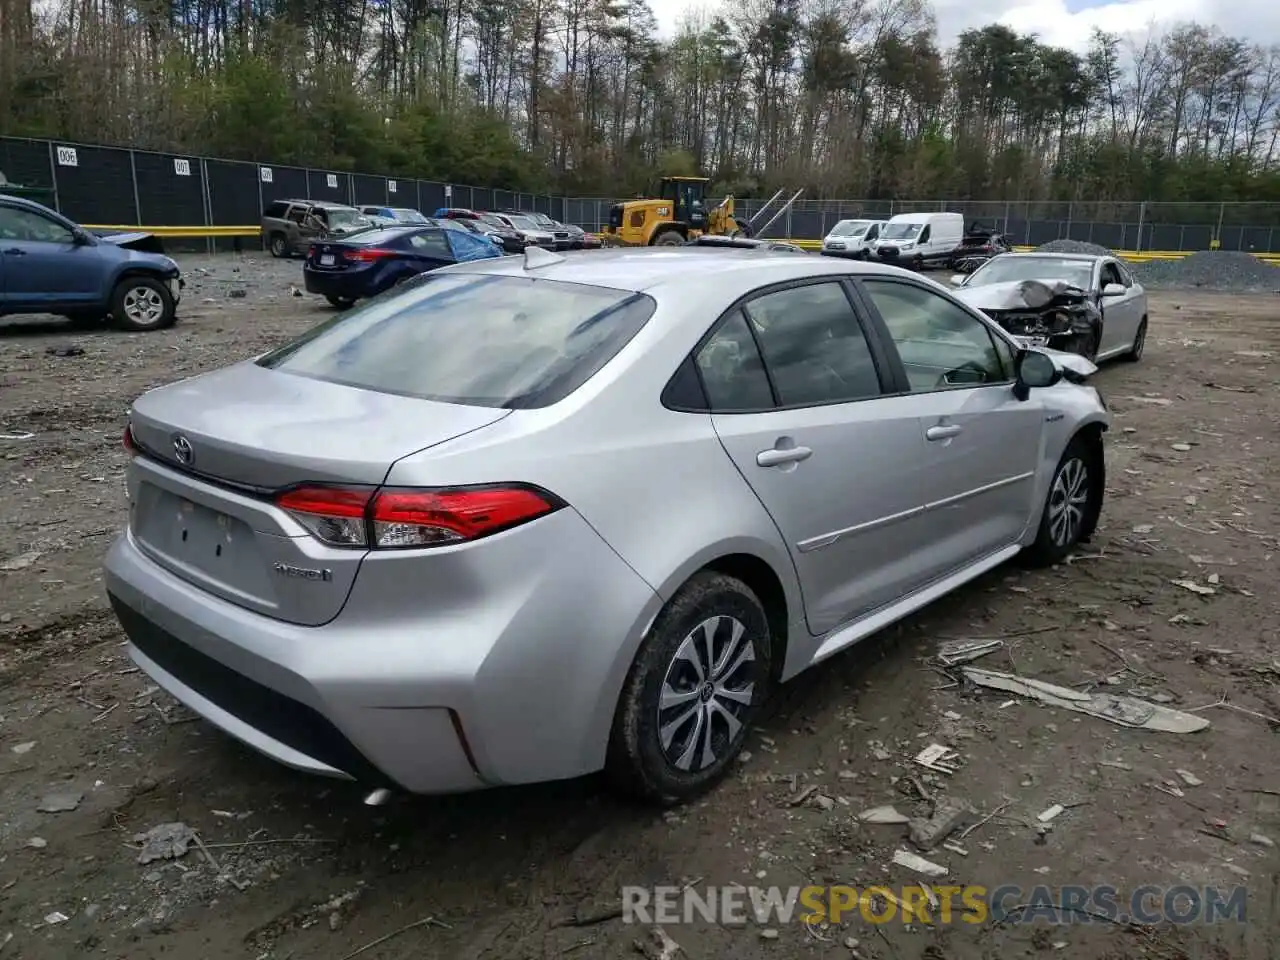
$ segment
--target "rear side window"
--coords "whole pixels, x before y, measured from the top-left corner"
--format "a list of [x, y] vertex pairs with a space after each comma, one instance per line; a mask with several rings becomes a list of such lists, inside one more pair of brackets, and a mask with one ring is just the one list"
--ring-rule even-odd
[[788, 406], [853, 401], [877, 396], [882, 392], [878, 372], [857, 316], [840, 283], [822, 282], [784, 289], [750, 300], [746, 306], [781, 405]]
[[274, 218], [283, 218], [288, 210], [289, 204], [283, 201], [276, 201], [268, 205], [264, 212], [264, 216]]
[[457, 274], [429, 275], [332, 320], [257, 361], [263, 367], [369, 390], [459, 404], [516, 409], [546, 407], [570, 395], [618, 353], [649, 320], [657, 304], [647, 295], [607, 288], [531, 278]]
[[416, 253], [420, 255], [446, 260], [454, 259], [445, 237], [445, 231], [437, 229], [414, 231], [409, 237], [409, 243]]
[[767, 409], [774, 405], [769, 381], [752, 334], [741, 311], [735, 310], [697, 354], [696, 361], [711, 410], [717, 412], [738, 412]]

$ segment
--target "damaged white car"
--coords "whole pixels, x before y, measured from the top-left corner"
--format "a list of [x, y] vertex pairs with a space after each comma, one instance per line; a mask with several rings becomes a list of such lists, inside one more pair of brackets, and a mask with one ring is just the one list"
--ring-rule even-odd
[[1047, 347], [1077, 354], [1097, 363], [1120, 356], [1135, 362], [1142, 357], [1148, 325], [1147, 293], [1117, 258], [1081, 254], [1007, 253], [993, 258], [969, 276], [952, 276], [955, 295], [990, 317], [1025, 346]]

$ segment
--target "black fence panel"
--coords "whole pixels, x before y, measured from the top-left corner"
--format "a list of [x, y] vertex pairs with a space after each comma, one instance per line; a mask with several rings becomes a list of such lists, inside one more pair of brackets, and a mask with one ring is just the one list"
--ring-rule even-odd
[[444, 188], [444, 184], [433, 181], [418, 181], [419, 209], [428, 216], [432, 215], [434, 211], [447, 205]]
[[309, 169], [307, 175], [309, 191], [307, 199], [345, 204], [350, 203], [352, 192], [349, 174]]
[[500, 210], [504, 206], [497, 197], [498, 191], [486, 188], [470, 188], [470, 198], [469, 205], [471, 209], [482, 211]]
[[262, 213], [259, 197], [259, 168], [254, 164], [209, 160], [204, 162], [212, 225], [223, 226], [257, 226]]
[[401, 205], [397, 198], [388, 198], [387, 191], [387, 181], [382, 178], [359, 174], [351, 175], [353, 191], [353, 200], [356, 205]]
[[784, 214], [771, 228], [771, 232], [775, 233], [780, 229], [785, 232], [787, 228], [787, 222], [789, 218], [791, 236], [800, 239], [819, 239], [823, 234], [821, 217], [819, 213], [806, 211], [802, 212], [792, 211], [788, 214]]
[[1224, 227], [1220, 238], [1221, 248], [1225, 250], [1241, 250], [1253, 252], [1267, 252], [1275, 249], [1273, 243], [1280, 238], [1280, 231], [1272, 227]]
[[261, 195], [264, 208], [275, 200], [308, 200], [307, 170], [301, 168], [260, 166], [259, 171], [259, 179], [261, 183]]
[[493, 195], [492, 205], [495, 210], [510, 209], [516, 207], [517, 201], [516, 195], [509, 191], [496, 189], [492, 191]]
[[418, 209], [419, 205], [416, 186], [413, 181], [402, 181], [395, 179], [383, 179], [386, 193], [387, 204], [394, 207], [403, 207]]
[[171, 155], [139, 152], [133, 154], [136, 177], [140, 224], [148, 226], [201, 226], [206, 224], [203, 172], [199, 159]]
[[[9, 182], [20, 186], [52, 189], [53, 185], [50, 163], [50, 148], [47, 141], [40, 141], [11, 138], [0, 138], [0, 170]], [[48, 200], [52, 204], [52, 195]]]
[[140, 224], [134, 190], [133, 172], [129, 150], [62, 144], [55, 144], [56, 167], [55, 172], [60, 213], [82, 224], [105, 226], [131, 226]]

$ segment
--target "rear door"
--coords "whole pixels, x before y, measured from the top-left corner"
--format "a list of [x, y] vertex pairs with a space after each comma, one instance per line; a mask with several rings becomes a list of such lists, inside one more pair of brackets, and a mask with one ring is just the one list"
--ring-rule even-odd
[[1032, 513], [1045, 417], [1037, 391], [1025, 402], [1013, 397], [1014, 352], [1004, 339], [993, 333], [985, 322], [945, 295], [909, 279], [866, 277], [859, 285], [894, 351], [902, 388], [916, 401], [917, 433], [927, 449], [926, 468], [920, 473], [925, 522], [933, 538], [928, 553], [929, 579], [942, 577], [1018, 541]]
[[886, 358], [865, 335], [844, 283], [827, 279], [763, 291], [724, 317], [696, 357], [710, 402], [714, 426], [727, 453], [772, 517], [788, 547], [801, 583], [809, 629], [816, 636], [909, 592], [920, 583], [920, 555], [931, 538], [920, 517], [920, 495], [929, 465], [914, 399], [884, 396]]

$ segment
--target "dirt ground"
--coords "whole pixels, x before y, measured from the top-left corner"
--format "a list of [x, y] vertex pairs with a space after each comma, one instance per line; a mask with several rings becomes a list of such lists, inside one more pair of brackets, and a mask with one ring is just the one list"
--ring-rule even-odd
[[[1172, 886], [1248, 887], [1247, 922], [1207, 925], [867, 923], [855, 914], [837, 926], [676, 924], [664, 928], [688, 958], [859, 957], [869, 960], [977, 960], [981, 958], [1263, 958], [1276, 955], [1280, 889], [1280, 776], [1276, 764], [1280, 709], [1280, 594], [1274, 583], [1280, 539], [1277, 359], [1280, 354], [1280, 299], [1152, 293], [1152, 329], [1142, 364], [1108, 366], [1096, 378], [1116, 417], [1109, 439], [1109, 495], [1097, 539], [1068, 565], [1038, 573], [1007, 566], [788, 686], [733, 777], [703, 801], [667, 814], [624, 806], [592, 780], [453, 798], [398, 798], [383, 808], [363, 807], [357, 788], [285, 771], [187, 714], [132, 667], [102, 591], [98, 564], [124, 518], [123, 416], [141, 390], [256, 354], [332, 314], [327, 305], [291, 294], [299, 266], [228, 257], [184, 259], [191, 281], [178, 326], [160, 334], [77, 333], [30, 320], [0, 328], [0, 543], [0, 958], [302, 958], [618, 958], [650, 931], [615, 916], [622, 885], [909, 884], [918, 878], [889, 861], [907, 836], [904, 827], [858, 824], [853, 814], [889, 802], [911, 816], [930, 812], [916, 791], [965, 798], [988, 819], [951, 849], [930, 852], [957, 884]], [[1008, 694], [957, 687], [930, 662], [942, 639], [1004, 637], [1005, 647], [976, 664], [1058, 683], [1141, 695], [1185, 709], [1207, 706], [1208, 730], [1184, 735], [1131, 729]], [[208, 850], [140, 865], [134, 836], [172, 820], [190, 825]], [[951, 777], [914, 767], [909, 758], [933, 741], [956, 748], [964, 762]], [[1068, 808], [1042, 833], [1037, 815], [1055, 803]]]

